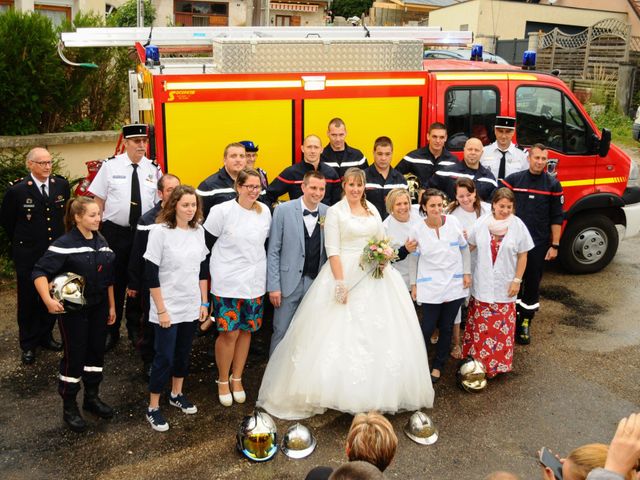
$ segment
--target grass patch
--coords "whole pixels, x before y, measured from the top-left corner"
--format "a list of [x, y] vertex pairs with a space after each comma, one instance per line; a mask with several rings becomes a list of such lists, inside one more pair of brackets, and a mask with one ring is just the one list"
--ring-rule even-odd
[[638, 143], [632, 137], [632, 129], [633, 119], [625, 115], [618, 112], [613, 108], [602, 110], [596, 109], [591, 103], [585, 106], [596, 125], [601, 129], [606, 128], [612, 131], [612, 143], [629, 147], [638, 147]]

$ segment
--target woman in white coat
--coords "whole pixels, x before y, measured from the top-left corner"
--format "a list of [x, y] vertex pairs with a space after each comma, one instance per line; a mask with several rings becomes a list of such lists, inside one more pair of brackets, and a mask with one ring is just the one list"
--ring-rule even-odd
[[431, 379], [434, 384], [439, 380], [448, 359], [454, 321], [462, 302], [467, 295], [467, 290], [471, 282], [470, 267], [470, 255], [460, 222], [452, 215], [443, 215], [444, 192], [431, 188], [423, 192], [420, 201], [420, 210], [426, 217], [412, 228], [411, 237], [417, 240], [419, 255], [416, 263], [415, 256], [411, 256], [410, 269], [413, 299], [422, 304], [422, 332], [428, 349], [430, 345], [429, 340], [435, 328], [439, 328], [439, 336], [436, 346], [436, 353], [431, 372]]
[[385, 234], [391, 241], [392, 246], [398, 250], [399, 259], [393, 263], [394, 268], [400, 272], [404, 280], [408, 290], [410, 290], [409, 265], [408, 255], [416, 251], [417, 242], [410, 235], [412, 226], [422, 221], [418, 213], [411, 208], [411, 199], [409, 191], [403, 188], [399, 188], [391, 191], [387, 196], [385, 201], [387, 211], [389, 215], [383, 222]]
[[472, 248], [477, 247], [477, 257], [473, 272], [474, 281], [472, 286], [468, 317], [463, 342], [463, 356], [470, 355], [484, 363], [489, 378], [512, 370], [513, 351], [516, 313], [515, 302], [527, 261], [527, 253], [534, 245], [527, 228], [521, 220], [515, 216], [515, 198], [513, 192], [506, 188], [500, 188], [494, 195], [492, 203], [492, 215], [483, 216], [469, 232], [468, 241]]
[[[467, 238], [468, 233], [479, 218], [490, 212], [491, 208], [490, 204], [481, 201], [478, 195], [475, 183], [472, 179], [461, 177], [456, 180], [455, 185], [456, 199], [447, 206], [447, 213], [457, 218], [462, 225], [465, 238]], [[467, 312], [468, 296], [463, 302], [454, 322], [452, 341], [451, 356], [456, 359], [462, 359], [462, 354], [460, 332], [460, 326], [463, 318], [466, 322]], [[475, 262], [475, 257], [474, 252], [471, 252], [471, 266], [472, 272]]]

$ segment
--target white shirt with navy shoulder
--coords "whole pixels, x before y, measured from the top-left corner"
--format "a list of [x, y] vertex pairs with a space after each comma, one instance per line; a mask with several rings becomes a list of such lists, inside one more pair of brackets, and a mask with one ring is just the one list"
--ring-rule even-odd
[[[129, 219], [131, 199], [131, 182], [133, 170], [132, 163], [126, 152], [104, 161], [96, 176], [89, 187], [89, 192], [105, 201], [103, 216], [103, 221], [109, 221], [123, 227], [129, 226]], [[158, 166], [144, 156], [138, 164], [137, 173], [139, 181], [142, 205], [141, 214], [145, 213], [153, 207], [158, 200], [157, 193], [157, 181], [163, 175]]]

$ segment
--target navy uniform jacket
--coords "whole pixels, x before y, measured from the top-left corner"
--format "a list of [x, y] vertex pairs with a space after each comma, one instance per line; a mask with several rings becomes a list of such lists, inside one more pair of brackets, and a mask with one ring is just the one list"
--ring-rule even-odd
[[344, 176], [345, 172], [352, 167], [357, 167], [365, 171], [368, 167], [367, 159], [360, 150], [354, 148], [349, 146], [345, 143], [345, 151], [336, 152], [332, 149], [330, 144], [324, 148], [320, 159], [327, 165], [333, 168], [339, 176], [341, 180]]
[[436, 172], [431, 178], [429, 182], [429, 186], [443, 191], [451, 200], [455, 200], [455, 182], [457, 178], [469, 178], [475, 182], [477, 193], [481, 200], [490, 203], [494, 192], [497, 188], [497, 182], [490, 170], [478, 163], [478, 169], [470, 169], [463, 160], [456, 164]]
[[432, 154], [428, 146], [420, 148], [408, 153], [398, 164], [395, 168], [404, 175], [409, 174], [414, 174], [419, 180], [421, 188], [426, 188], [429, 180], [435, 172], [445, 168], [456, 164], [460, 162], [457, 157], [444, 148], [440, 156], [437, 158]]
[[525, 224], [529, 230], [536, 247], [549, 245], [551, 236], [551, 225], [561, 225], [563, 221], [563, 191], [560, 182], [554, 177], [545, 172], [539, 175], [534, 175], [528, 169], [508, 176], [502, 182], [505, 186], [514, 192], [516, 199], [516, 214]]
[[49, 200], [46, 201], [30, 175], [16, 181], [6, 190], [0, 213], [0, 221], [12, 244], [12, 257], [17, 271], [30, 271], [38, 258], [42, 256], [52, 242], [64, 233], [64, 221], [65, 207], [70, 195], [69, 184], [64, 177], [52, 174], [49, 178]]
[[366, 199], [372, 203], [377, 209], [383, 221], [388, 215], [385, 201], [389, 192], [394, 189], [399, 188], [407, 189], [407, 182], [403, 175], [394, 168], [390, 168], [389, 172], [386, 179], [380, 174], [374, 165], [370, 165], [365, 172], [366, 178]]
[[71, 272], [83, 276], [85, 280], [84, 296], [89, 307], [107, 300], [107, 288], [114, 283], [114, 270], [115, 254], [109, 247], [104, 237], [98, 232], [93, 232], [93, 239], [86, 239], [78, 229], [74, 228], [56, 240], [50, 245], [45, 253], [36, 263], [33, 270], [32, 280], [45, 275], [49, 282], [60, 273]]
[[[290, 200], [298, 198], [302, 195], [301, 185], [306, 172], [314, 168], [312, 164], [302, 161], [291, 166], [282, 171], [271, 183], [267, 189], [265, 197], [265, 203], [270, 206], [277, 201], [280, 196], [288, 193]], [[341, 184], [339, 176], [333, 168], [320, 161], [317, 169], [326, 177], [326, 191], [323, 203], [331, 206], [341, 200]]]
[[150, 227], [156, 223], [156, 219], [162, 208], [160, 201], [150, 210], [140, 217], [137, 226], [129, 259], [128, 272], [128, 288], [132, 290], [141, 291], [143, 285], [145, 260], [143, 256], [146, 251]]
[[213, 174], [200, 183], [196, 192], [202, 198], [203, 206], [203, 218], [206, 219], [212, 206], [219, 204], [237, 197], [236, 192], [234, 189], [234, 181], [223, 166], [219, 171]]

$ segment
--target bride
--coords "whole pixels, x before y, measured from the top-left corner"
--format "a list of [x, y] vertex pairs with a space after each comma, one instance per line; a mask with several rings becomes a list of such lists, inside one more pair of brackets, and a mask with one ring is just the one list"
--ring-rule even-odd
[[377, 279], [359, 267], [360, 256], [369, 239], [380, 239], [385, 235], [380, 216], [373, 205], [364, 199], [365, 177], [363, 170], [351, 167], [345, 174], [343, 182], [344, 198], [328, 210], [324, 229], [326, 250], [329, 261], [322, 269], [301, 303], [284, 338], [273, 352], [264, 374], [257, 405], [280, 419], [299, 419], [322, 413], [328, 408], [354, 414], [374, 410], [393, 413], [402, 410], [414, 410], [432, 406], [434, 397], [426, 351], [415, 310], [401, 275], [392, 267], [387, 265], [382, 279]]

